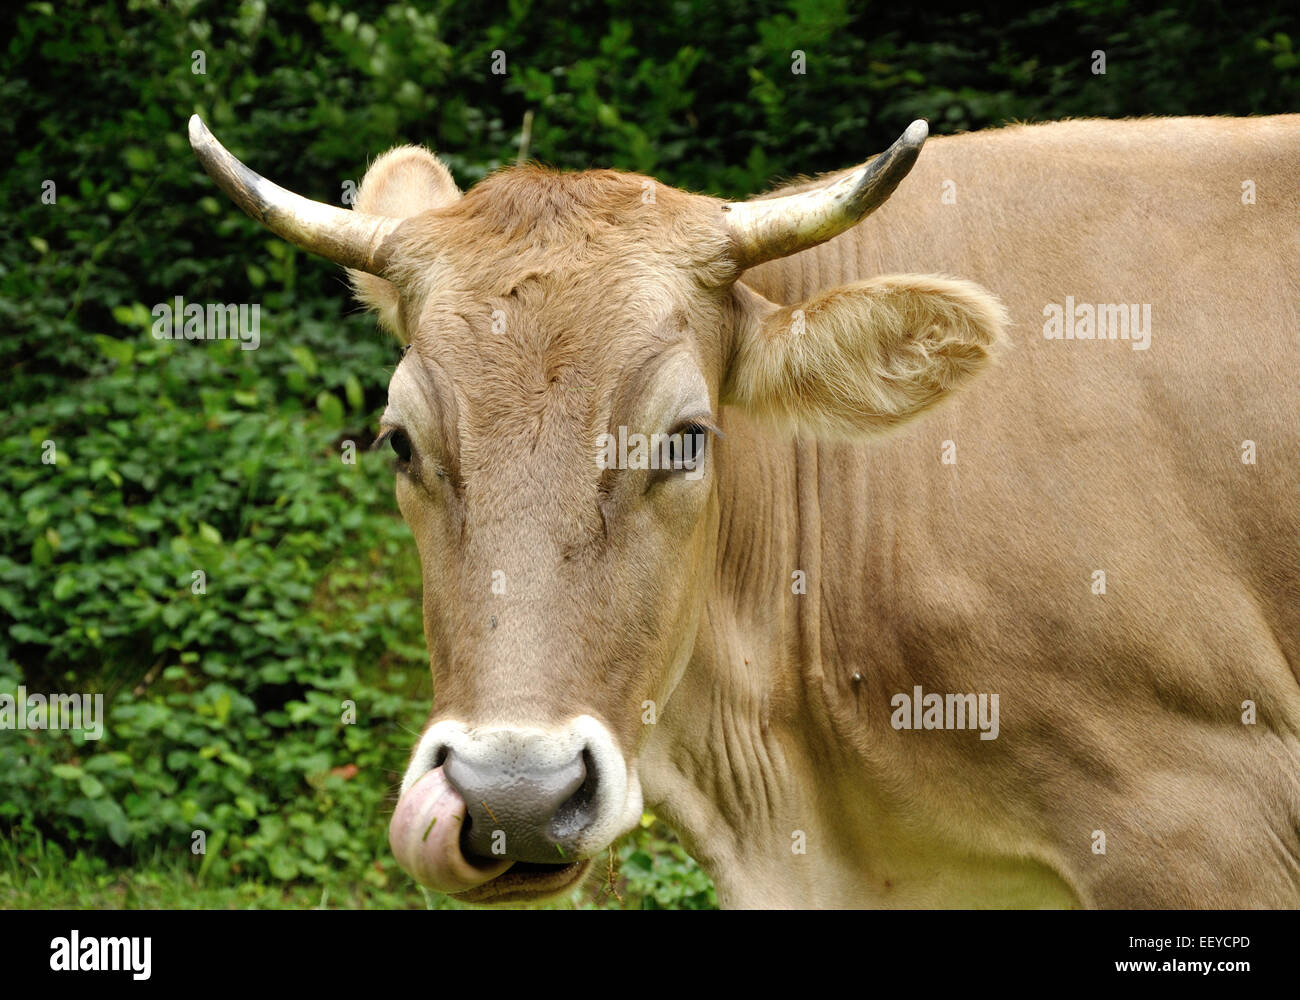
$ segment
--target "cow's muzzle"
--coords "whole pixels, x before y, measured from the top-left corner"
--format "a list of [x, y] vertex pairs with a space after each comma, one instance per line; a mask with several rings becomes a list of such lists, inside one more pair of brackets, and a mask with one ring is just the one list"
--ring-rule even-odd
[[421, 884], [477, 902], [540, 898], [566, 889], [585, 873], [588, 859], [637, 822], [641, 812], [640, 786], [604, 727], [587, 715], [555, 730], [507, 726], [468, 728], [456, 722], [440, 722], [424, 733], [404, 778], [402, 795], [390, 825], [390, 843], [399, 864]]

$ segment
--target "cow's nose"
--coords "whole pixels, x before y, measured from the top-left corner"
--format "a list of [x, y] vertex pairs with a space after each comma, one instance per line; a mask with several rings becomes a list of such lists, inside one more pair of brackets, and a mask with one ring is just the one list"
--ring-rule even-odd
[[520, 760], [504, 766], [497, 762], [479, 762], [448, 748], [443, 763], [446, 779], [466, 802], [468, 814], [462, 834], [462, 847], [466, 852], [488, 858], [562, 865], [577, 859], [572, 844], [593, 819], [596, 771], [586, 750], [558, 766], [531, 766]]

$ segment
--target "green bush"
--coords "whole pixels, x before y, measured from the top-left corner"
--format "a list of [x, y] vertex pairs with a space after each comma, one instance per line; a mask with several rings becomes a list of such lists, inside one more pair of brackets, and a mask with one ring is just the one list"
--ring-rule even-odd
[[[104, 739], [94, 743], [65, 733], [7, 734], [0, 746], [0, 816], [62, 841], [129, 861], [135, 848], [162, 842], [188, 852], [191, 830], [206, 830], [211, 839], [203, 873], [224, 868], [284, 879], [342, 869], [366, 876], [375, 857], [385, 857], [383, 800], [409, 749], [409, 734], [428, 698], [415, 558], [406, 529], [394, 514], [390, 477], [380, 456], [366, 453], [366, 390], [379, 394], [396, 350], [371, 336], [351, 359], [324, 366], [315, 361], [331, 327], [298, 312], [291, 328], [264, 321], [262, 350], [242, 352], [237, 343], [159, 342], [148, 335], [148, 313], [141, 306], [118, 309], [136, 339], [103, 338], [104, 372], [22, 414], [0, 446], [0, 458], [12, 472], [15, 502], [0, 512], [0, 605], [10, 620], [0, 683], [50, 689], [108, 688], [112, 707]], [[56, 465], [37, 461], [44, 440], [55, 443]], [[362, 444], [355, 465], [343, 461], [345, 441]], [[343, 724], [345, 702], [355, 706], [355, 724]]]

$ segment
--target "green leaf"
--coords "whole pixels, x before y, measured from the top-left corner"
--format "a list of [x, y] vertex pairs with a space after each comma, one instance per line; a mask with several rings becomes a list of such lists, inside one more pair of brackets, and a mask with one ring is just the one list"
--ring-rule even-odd
[[282, 848], [274, 848], [267, 859], [268, 869], [274, 878], [285, 881], [295, 878], [299, 873], [299, 862], [295, 856]]
[[218, 759], [243, 774], [248, 775], [252, 773], [252, 765], [247, 759], [233, 752], [224, 750], [218, 754]]
[[306, 345], [296, 344], [290, 347], [290, 353], [295, 361], [309, 377], [316, 377], [319, 369], [314, 354]]
[[97, 798], [103, 794], [105, 790], [101, 782], [91, 774], [82, 774], [79, 780], [79, 786], [83, 794], [88, 798]]
[[317, 397], [316, 403], [318, 409], [322, 414], [327, 422], [332, 425], [338, 425], [342, 423], [344, 416], [343, 405], [336, 396], [328, 392], [322, 391]]
[[348, 374], [345, 383], [345, 392], [349, 405], [354, 412], [361, 412], [364, 407], [364, 391], [359, 380], [354, 374]]
[[111, 799], [96, 799], [94, 805], [95, 813], [100, 822], [104, 824], [110, 838], [120, 847], [124, 847], [130, 839], [129, 826], [125, 814], [117, 802]]

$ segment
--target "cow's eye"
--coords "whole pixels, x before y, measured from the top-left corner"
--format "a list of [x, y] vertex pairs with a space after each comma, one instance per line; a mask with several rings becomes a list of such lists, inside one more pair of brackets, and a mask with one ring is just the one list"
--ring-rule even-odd
[[389, 436], [389, 443], [392, 450], [397, 456], [400, 462], [409, 463], [411, 456], [411, 446], [410, 441], [405, 432], [399, 429], [394, 429]]
[[392, 428], [383, 432], [372, 444], [371, 450], [376, 450], [387, 444], [396, 456], [398, 469], [404, 472], [412, 459], [412, 450], [409, 438], [404, 431], [398, 428]]
[[708, 431], [700, 425], [691, 423], [674, 430], [670, 438], [670, 468], [674, 470], [695, 470], [704, 457]]

